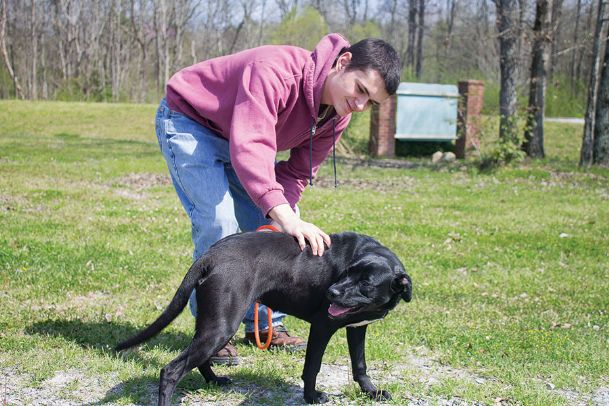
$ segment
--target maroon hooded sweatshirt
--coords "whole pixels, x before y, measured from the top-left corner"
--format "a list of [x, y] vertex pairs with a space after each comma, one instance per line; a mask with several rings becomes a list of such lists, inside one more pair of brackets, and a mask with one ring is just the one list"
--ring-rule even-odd
[[[207, 127], [229, 141], [231, 162], [242, 184], [255, 204], [266, 214], [275, 206], [287, 203], [294, 207], [299, 200], [309, 177], [313, 177], [350, 121], [350, 115], [339, 117], [336, 113], [318, 123], [318, 115], [324, 84], [329, 71], [343, 48], [349, 47], [349, 43], [339, 34], [331, 34], [322, 38], [312, 52], [293, 46], [264, 46], [201, 62], [177, 72], [167, 83], [167, 102], [170, 108], [183, 114]], [[290, 150], [289, 159], [275, 164], [276, 152]]]

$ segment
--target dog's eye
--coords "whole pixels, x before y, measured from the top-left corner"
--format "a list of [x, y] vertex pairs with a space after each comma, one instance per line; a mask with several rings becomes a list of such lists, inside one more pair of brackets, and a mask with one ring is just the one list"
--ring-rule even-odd
[[367, 280], [363, 280], [359, 282], [362, 287], [369, 287], [371, 286], [370, 282], [367, 281]]

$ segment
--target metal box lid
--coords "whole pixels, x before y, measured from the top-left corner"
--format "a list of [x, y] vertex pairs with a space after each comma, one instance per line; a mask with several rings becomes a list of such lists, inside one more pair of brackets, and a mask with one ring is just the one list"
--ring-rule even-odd
[[395, 138], [407, 140], [447, 141], [456, 139], [457, 108], [459, 96], [458, 87], [453, 85], [418, 83], [401, 83], [397, 91], [396, 130]]

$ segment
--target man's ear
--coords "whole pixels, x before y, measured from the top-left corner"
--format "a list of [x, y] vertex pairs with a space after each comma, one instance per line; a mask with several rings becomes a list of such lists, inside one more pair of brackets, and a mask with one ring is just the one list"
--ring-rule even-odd
[[352, 54], [349, 52], [345, 52], [339, 56], [337, 60], [336, 67], [338, 71], [344, 70], [350, 63], [352, 58]]
[[399, 273], [395, 278], [392, 284], [392, 288], [396, 293], [401, 291], [401, 297], [405, 302], [410, 302], [412, 298], [412, 284], [409, 276], [404, 273]]

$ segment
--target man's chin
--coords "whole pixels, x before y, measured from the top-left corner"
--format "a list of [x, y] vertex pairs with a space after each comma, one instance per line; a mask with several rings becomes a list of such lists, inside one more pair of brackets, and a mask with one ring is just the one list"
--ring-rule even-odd
[[352, 113], [351, 112], [351, 111], [347, 109], [343, 110], [336, 110], [337, 115], [341, 117], [344, 117]]

